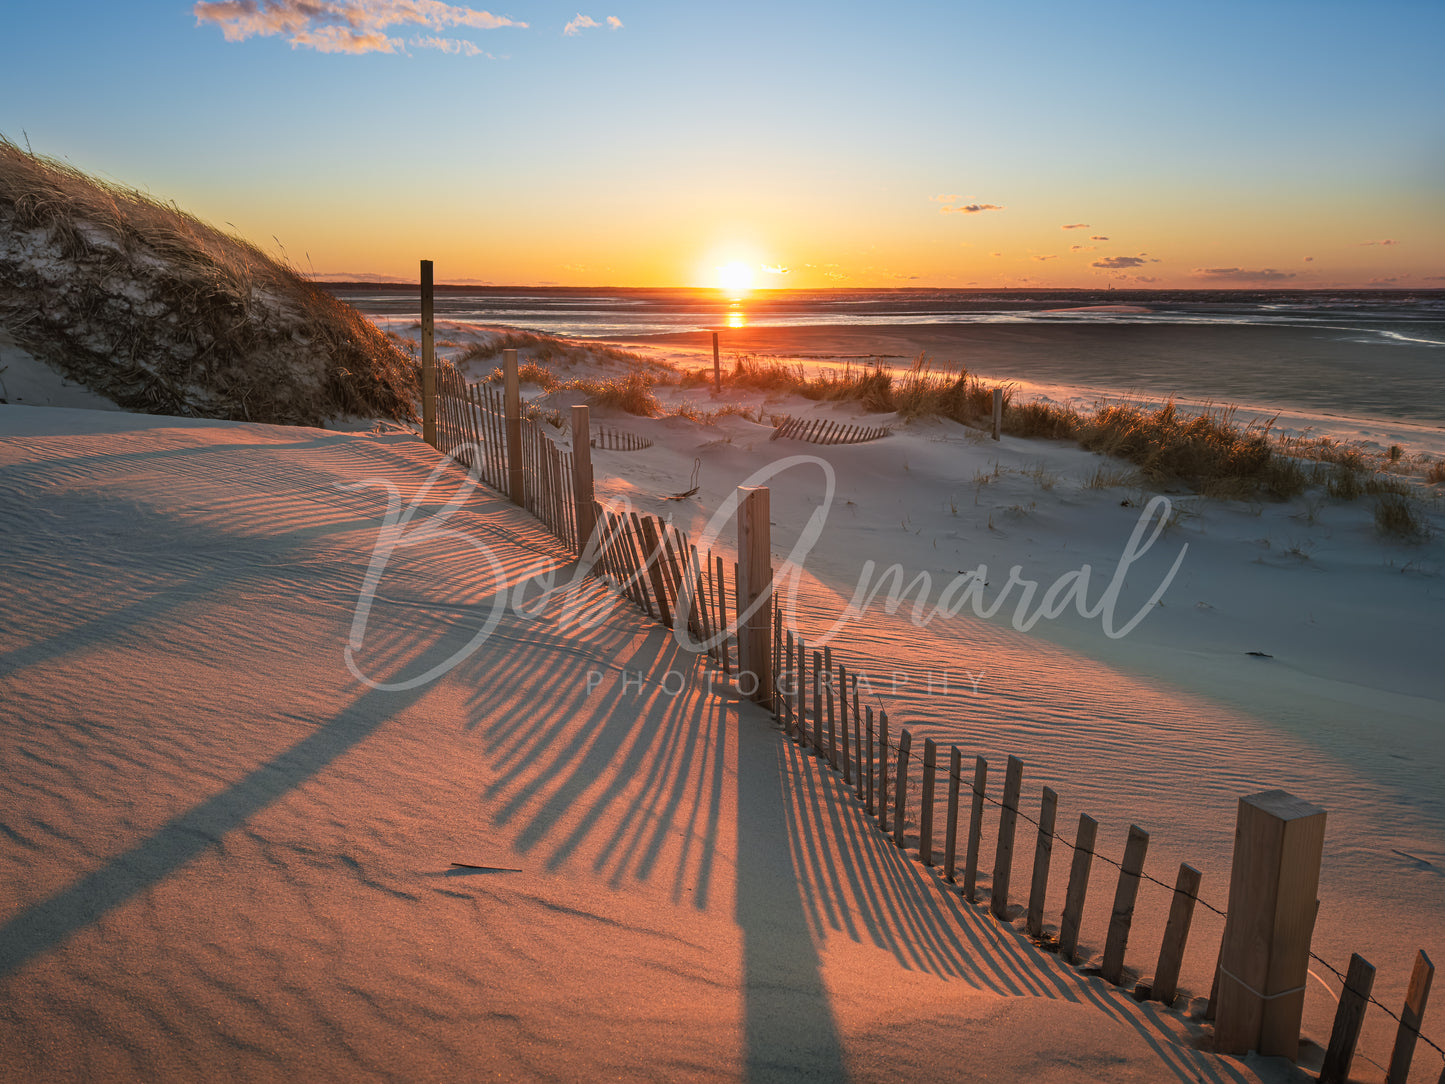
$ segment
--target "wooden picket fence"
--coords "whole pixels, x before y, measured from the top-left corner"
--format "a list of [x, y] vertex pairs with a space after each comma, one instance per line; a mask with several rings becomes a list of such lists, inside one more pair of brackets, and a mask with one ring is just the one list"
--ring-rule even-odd
[[[957, 885], [964, 899], [977, 902], [986, 808], [998, 810], [987, 910], [998, 920], [1009, 922], [1020, 821], [1032, 827], [1032, 862], [1024, 911], [1026, 935], [1071, 965], [1077, 964], [1085, 904], [1103, 866], [1114, 885], [1099, 974], [1117, 986], [1133, 981], [1126, 960], [1138, 892], [1146, 882], [1171, 893], [1167, 923], [1157, 952], [1134, 953], [1135, 974], [1150, 976], [1132, 987], [1135, 998], [1174, 1003], [1196, 906], [1229, 920], [1228, 911], [1200, 896], [1201, 871], [1182, 863], [1172, 885], [1143, 871], [1151, 836], [1137, 824], [1130, 826], [1118, 861], [1096, 850], [1099, 822], [1081, 812], [1072, 843], [1057, 832], [1058, 793], [1042, 786], [1037, 817], [1022, 810], [1024, 762], [1008, 756], [1001, 785], [991, 794], [988, 760], [976, 755], [966, 776], [964, 751], [953, 745], [944, 753], [933, 739], [925, 739], [915, 762], [914, 735], [905, 727], [892, 734], [887, 711], [860, 703], [859, 674], [835, 659], [831, 647], [811, 651], [801, 634], [785, 625], [775, 594], [767, 593], [769, 679], [765, 701], [788, 738], [817, 757], [851, 787], [861, 815], [876, 819], [877, 827], [901, 850], [913, 843], [919, 863], [939, 870], [943, 883]], [[543, 423], [519, 417], [524, 505], [573, 551], [593, 558], [593, 571], [663, 626], [689, 636], [680, 642], [711, 657], [748, 697], [739, 634], [739, 571], [737, 562], [710, 550], [701, 553], [686, 533], [656, 516], [604, 506], [592, 498], [590, 458], [585, 467], [585, 507], [576, 486], [573, 456], [550, 438]], [[1346, 1084], [1367, 1007], [1377, 1006], [1398, 1024], [1386, 1082], [1405, 1084], [1418, 1042], [1424, 1042], [1445, 1060], [1445, 1050], [1420, 1032], [1434, 969], [1426, 953], [1419, 951], [1403, 1009], [1397, 1014], [1371, 996], [1375, 968], [1356, 954], [1344, 974], [1309, 950], [1308, 956], [1340, 979], [1342, 990], [1320, 1080], [1328, 1084]], [[511, 484], [504, 396], [491, 385], [469, 385], [447, 364], [436, 367], [436, 447], [472, 471], [484, 484], [505, 493]], [[1055, 934], [1045, 926], [1046, 901], [1056, 847], [1069, 852], [1067, 884]], [[940, 788], [946, 793], [941, 850], [936, 849], [935, 808]], [[1212, 1019], [1219, 999], [1222, 948], [1207, 1015]], [[589, 537], [579, 537], [576, 518], [590, 505]], [[804, 438], [838, 442], [813, 424]], [[910, 807], [911, 781], [920, 782], [917, 816]], [[1286, 995], [1253, 993], [1263, 1001]], [[906, 829], [916, 825], [916, 844]]]
[[867, 442], [887, 436], [891, 431], [889, 427], [865, 427], [854, 425], [847, 425], [823, 419], [807, 419], [785, 416], [782, 422], [777, 424], [770, 439], [791, 438], [819, 444], [846, 444]]
[[625, 451], [640, 450], [652, 447], [653, 443], [650, 439], [608, 426], [599, 426], [594, 429], [590, 441], [592, 447], [607, 450], [620, 450]]

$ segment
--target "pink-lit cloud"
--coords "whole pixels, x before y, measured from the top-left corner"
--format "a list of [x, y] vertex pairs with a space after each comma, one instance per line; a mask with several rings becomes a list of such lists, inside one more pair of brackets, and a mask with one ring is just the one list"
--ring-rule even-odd
[[1089, 224], [1083, 223], [1077, 223], [1060, 226], [1062, 230], [1069, 230], [1090, 228]]
[[1089, 240], [1097, 241], [1106, 242], [1110, 240], [1108, 236], [1092, 235]]
[[954, 203], [963, 198], [959, 195], [955, 194], [942, 194], [929, 197], [931, 202]]
[[1115, 256], [1102, 258], [1093, 262], [1091, 266], [1097, 268], [1114, 270], [1131, 268], [1140, 266], [1150, 261], [1142, 256]]
[[[458, 27], [488, 30], [504, 27], [525, 28], [528, 24], [478, 9], [447, 4], [439, 0], [201, 0], [192, 7], [198, 24], [211, 23], [219, 26], [226, 41], [240, 42], [255, 36], [284, 36], [293, 47], [307, 47], [322, 52], [362, 53], [403, 51], [404, 41], [385, 32], [392, 27], [410, 25], [435, 30]], [[411, 45], [470, 55], [481, 53], [473, 44], [455, 39], [424, 35], [411, 38]]]
[[1360, 247], [1379, 246], [1386, 247], [1399, 245], [1401, 241], [1390, 239], [1379, 240], [1363, 242]]

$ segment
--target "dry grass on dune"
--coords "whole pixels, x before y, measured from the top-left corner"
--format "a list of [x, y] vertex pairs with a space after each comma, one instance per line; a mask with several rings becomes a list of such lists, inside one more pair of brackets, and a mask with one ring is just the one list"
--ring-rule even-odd
[[603, 344], [593, 344], [563, 339], [538, 333], [522, 331], [509, 331], [486, 342], [473, 344], [451, 359], [454, 364], [460, 365], [470, 361], [486, 361], [500, 357], [504, 350], [513, 349], [525, 352], [532, 363], [559, 364], [575, 364], [601, 361], [618, 363], [633, 368], [662, 371], [668, 367], [636, 353]]
[[293, 424], [318, 424], [344, 415], [415, 420], [416, 361], [356, 311], [254, 246], [144, 193], [93, 178], [69, 165], [29, 153], [0, 135], [0, 319], [25, 349], [126, 409], [145, 412]]

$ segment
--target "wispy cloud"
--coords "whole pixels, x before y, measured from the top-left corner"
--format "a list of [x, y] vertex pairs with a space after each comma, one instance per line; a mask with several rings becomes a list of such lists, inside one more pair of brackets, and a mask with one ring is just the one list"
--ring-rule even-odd
[[951, 207], [945, 206], [940, 208], [941, 213], [975, 214], [988, 211], [1005, 209], [1000, 205], [981, 203], [972, 203], [967, 205]]
[[435, 49], [448, 53], [455, 53], [467, 56], [487, 55], [475, 44], [465, 39], [447, 38], [432, 36], [418, 36], [410, 39], [408, 43], [413, 47]]
[[[284, 36], [293, 47], [307, 47], [322, 52], [360, 53], [377, 52], [392, 53], [404, 51], [405, 41], [385, 33], [390, 27], [410, 25], [438, 30], [457, 26], [484, 30], [505, 27], [525, 28], [528, 24], [482, 10], [448, 4], [438, 0], [202, 0], [192, 7], [198, 24], [211, 23], [220, 27], [226, 41], [241, 42], [255, 36]], [[411, 38], [410, 45], [475, 56], [481, 52], [474, 44], [457, 39], [421, 35]]]
[[789, 273], [790, 269], [783, 266], [772, 266], [764, 265], [759, 269], [766, 274], [781, 275], [785, 275]]
[[1307, 256], [1303, 258], [1303, 262], [1309, 263], [1314, 261], [1314, 256]]
[[1034, 255], [1032, 258], [1037, 261], [1041, 262], [1057, 258], [1056, 254], [1048, 254], [1046, 255]]
[[1115, 256], [1102, 258], [1093, 262], [1090, 266], [1103, 269], [1126, 269], [1141, 266], [1149, 261], [1141, 256]]
[[1110, 238], [1106, 236], [1095, 235], [1091, 235], [1090, 240], [1097, 241], [1106, 242], [1110, 240]]
[[[575, 36], [585, 29], [600, 28], [603, 24], [598, 22], [589, 16], [579, 13], [563, 27], [563, 34], [569, 36]], [[621, 29], [623, 25], [621, 19], [615, 16], [606, 16], [605, 25], [613, 30]]]
[[1076, 252], [1083, 251], [1094, 251], [1098, 246], [1090, 245], [1082, 245], [1076, 244], [1070, 246], [1070, 251]]
[[959, 195], [955, 194], [942, 194], [930, 196], [930, 201], [944, 203], [954, 203], [963, 198]]
[[1379, 246], [1391, 246], [1400, 245], [1399, 241], [1391, 239], [1378, 240], [1363, 242], [1360, 247]]
[[1194, 276], [1213, 281], [1234, 281], [1265, 282], [1282, 281], [1296, 278], [1296, 273], [1267, 268], [1255, 270], [1233, 267], [1229, 268], [1196, 268], [1193, 272]]
[[1069, 224], [1061, 226], [1061, 230], [1069, 230], [1091, 228], [1089, 224], [1083, 223], [1077, 223], [1073, 224]]

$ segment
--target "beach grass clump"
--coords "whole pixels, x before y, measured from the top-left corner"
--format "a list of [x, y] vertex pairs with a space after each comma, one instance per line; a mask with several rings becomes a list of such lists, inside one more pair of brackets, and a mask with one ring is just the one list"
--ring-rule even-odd
[[1082, 418], [1075, 434], [1083, 447], [1132, 462], [1149, 483], [1183, 482], [1207, 495], [1225, 499], [1243, 499], [1260, 493], [1283, 500], [1303, 492], [1309, 483], [1308, 473], [1289, 457], [1277, 456], [1270, 443], [1267, 423], [1241, 427], [1234, 424], [1231, 410], [1209, 411], [1193, 416], [1182, 414], [1172, 400], [1155, 410], [1109, 404]]
[[1445, 459], [1435, 460], [1426, 470], [1424, 477], [1427, 484], [1445, 484]]
[[1374, 509], [1374, 520], [1377, 530], [1387, 537], [1408, 542], [1421, 542], [1429, 536], [1428, 525], [1412, 500], [1401, 492], [1383, 492], [1376, 499]]
[[[551, 391], [561, 386], [562, 381], [549, 369], [532, 361], [518, 365], [518, 383], [535, 385], [545, 391]], [[485, 378], [485, 383], [500, 384], [505, 383], [505, 374], [502, 367], [495, 367]]]
[[1060, 440], [1074, 437], [1082, 424], [1081, 414], [1073, 408], [1044, 402], [1034, 401], [1015, 405], [1006, 403], [1001, 425], [1003, 432], [1013, 436]]
[[255, 246], [150, 195], [91, 177], [74, 167], [24, 151], [0, 135], [0, 315], [22, 347], [71, 379], [133, 411], [314, 426], [345, 415], [415, 421], [418, 368], [414, 357], [349, 306]]
[[610, 408], [641, 417], [655, 417], [663, 413], [663, 408], [653, 389], [656, 378], [636, 370], [621, 377], [605, 380], [584, 378], [567, 381], [559, 386], [564, 389], [580, 391], [584, 394], [589, 405]]

